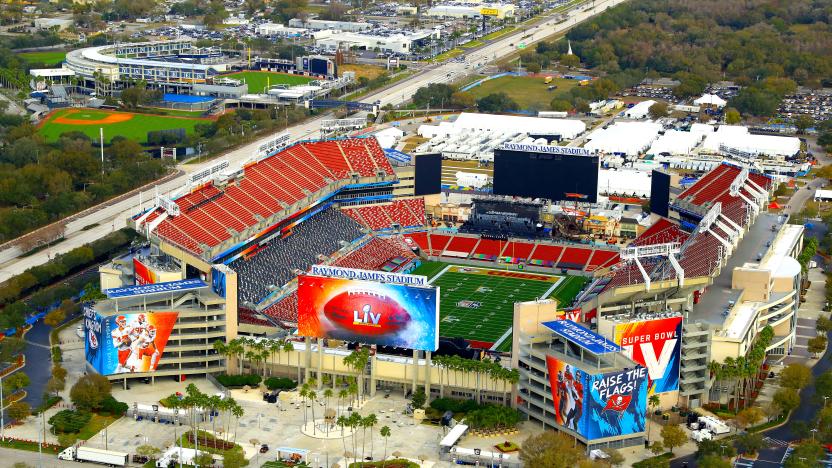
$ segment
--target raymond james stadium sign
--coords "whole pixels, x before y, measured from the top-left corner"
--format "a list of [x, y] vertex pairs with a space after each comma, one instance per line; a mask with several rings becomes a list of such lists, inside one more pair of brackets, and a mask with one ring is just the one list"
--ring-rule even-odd
[[375, 281], [388, 283], [401, 284], [423, 286], [427, 286], [427, 277], [419, 275], [412, 275], [392, 273], [335, 267], [319, 265], [315, 265], [310, 268], [309, 273], [313, 275], [348, 279], [353, 280]]
[[531, 152], [563, 155], [584, 156], [591, 156], [595, 153], [591, 151], [583, 148], [574, 147], [537, 145], [510, 143], [503, 143], [498, 149], [513, 151]]

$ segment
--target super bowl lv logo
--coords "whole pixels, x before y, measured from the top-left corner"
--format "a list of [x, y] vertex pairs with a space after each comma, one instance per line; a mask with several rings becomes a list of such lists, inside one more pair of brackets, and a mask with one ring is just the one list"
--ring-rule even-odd
[[616, 341], [622, 348], [623, 352], [637, 363], [646, 367], [648, 371], [650, 394], [671, 391], [678, 389], [679, 364], [681, 345], [680, 337], [682, 321], [681, 317], [663, 319], [616, 325]]

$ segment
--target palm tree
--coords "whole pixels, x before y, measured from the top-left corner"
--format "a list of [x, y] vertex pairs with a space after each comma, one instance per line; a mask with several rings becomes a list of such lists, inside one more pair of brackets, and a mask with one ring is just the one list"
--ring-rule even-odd
[[344, 436], [344, 428], [349, 426], [349, 422], [347, 418], [344, 416], [339, 416], [336, 421], [336, 423], [341, 429], [341, 436], [344, 447], [344, 452], [346, 453], [347, 452], [346, 443], [346, 439]]
[[272, 355], [272, 363], [273, 367], [269, 375], [273, 375], [274, 368], [276, 364], [275, 357], [284, 349], [282, 341], [277, 340], [273, 340], [270, 344], [269, 348]]
[[255, 350], [247, 350], [244, 355], [247, 360], [249, 361], [249, 371], [253, 370], [253, 364], [255, 360], [255, 356], [259, 356], [258, 354], [253, 351]]
[[374, 427], [378, 422], [377, 416], [373, 413], [369, 414], [364, 420], [365, 425], [370, 429], [371, 444], [370, 453], [370, 457], [373, 458], [373, 451], [374, 446], [373, 437], [373, 433]]
[[[334, 393], [332, 389], [328, 388], [324, 390], [323, 395], [325, 400], [324, 401], [324, 418], [325, 418], [329, 417], [327, 415], [329, 402], [332, 397]], [[330, 425], [328, 421], [326, 425], [327, 431], [327, 435], [329, 432], [329, 427]]]
[[306, 399], [308, 396], [310, 391], [308, 383], [304, 383], [301, 388], [299, 394], [302, 398], [303, 405], [304, 409], [304, 424], [306, 424], [306, 416], [307, 412]]
[[380, 430], [380, 434], [384, 439], [384, 455], [382, 463], [382, 468], [386, 465], [387, 452], [387, 445], [388, 439], [391, 435], [391, 431], [389, 427], [385, 425]]
[[[288, 354], [294, 351], [294, 345], [289, 341], [283, 341], [283, 351]], [[297, 373], [298, 371], [297, 377], [297, 381], [300, 382], [301, 371], [300, 366], [300, 356], [298, 353]], [[287, 356], [287, 365], [289, 358]]]
[[260, 360], [262, 363], [263, 368], [262, 369], [262, 377], [265, 381], [266, 375], [266, 370], [269, 354], [270, 356], [271, 352], [269, 349], [264, 349], [260, 354]]
[[[357, 429], [361, 424], [362, 417], [356, 412], [353, 412], [348, 419], [349, 423], [349, 427], [351, 428], [352, 432], [353, 450], [354, 458], [357, 458], [357, 451], [356, 443]], [[357, 463], [357, 459], [355, 460]]]
[[339, 390], [338, 395], [338, 411], [340, 414], [340, 407], [342, 403], [342, 401], [346, 401], [347, 397], [349, 397], [350, 393], [348, 389], [344, 388], [343, 388]]
[[234, 443], [236, 443], [237, 430], [239, 423], [239, 419], [244, 415], [244, 411], [242, 407], [235, 403], [231, 411], [233, 416], [235, 416], [235, 424], [234, 439]]
[[[648, 401], [648, 405], [650, 408], [652, 414], [655, 410], [655, 409], [659, 407], [660, 403], [660, 399], [658, 395], [654, 394], [649, 397]], [[648, 435], [647, 439], [649, 443], [650, 440], [650, 426], [648, 426]]]
[[307, 395], [307, 397], [311, 403], [312, 419], [313, 430], [313, 434], [317, 433], [316, 432], [315, 414], [314, 409], [317, 396], [317, 394], [314, 390], [310, 390]]
[[[219, 354], [227, 357], [229, 346], [220, 339], [214, 341], [213, 345], [213, 349]], [[226, 358], [226, 374], [227, 372], [227, 360]]]
[[359, 392], [358, 386], [355, 382], [351, 382], [349, 385], [348, 390], [351, 397], [350, 402], [350, 406], [353, 406], [355, 399]]

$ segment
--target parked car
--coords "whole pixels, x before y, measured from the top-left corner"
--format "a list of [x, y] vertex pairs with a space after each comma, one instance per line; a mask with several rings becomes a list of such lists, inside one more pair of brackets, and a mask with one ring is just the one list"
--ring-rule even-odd
[[259, 451], [261, 452], [259, 453], [265, 453], [269, 451], [269, 448], [267, 444], [262, 444]]

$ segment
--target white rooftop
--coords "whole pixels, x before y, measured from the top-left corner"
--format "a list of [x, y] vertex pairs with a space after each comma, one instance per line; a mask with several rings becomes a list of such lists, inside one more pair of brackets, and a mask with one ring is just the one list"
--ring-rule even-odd
[[520, 133], [526, 133], [534, 135], [559, 135], [565, 139], [573, 139], [587, 130], [585, 123], [579, 120], [530, 117], [472, 113], [461, 113], [453, 124], [454, 127], [458, 128]]

